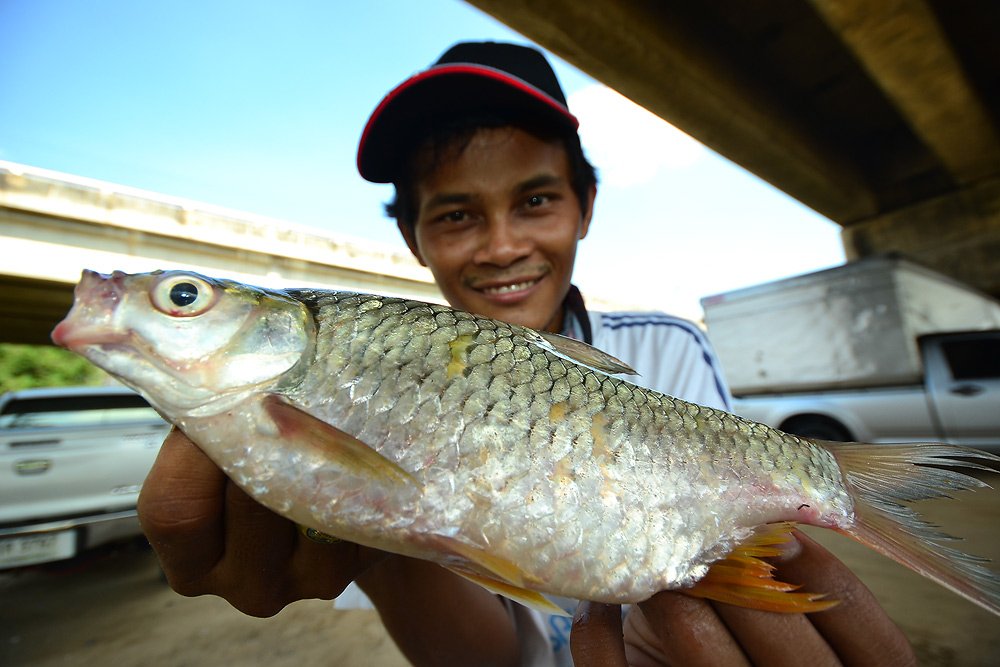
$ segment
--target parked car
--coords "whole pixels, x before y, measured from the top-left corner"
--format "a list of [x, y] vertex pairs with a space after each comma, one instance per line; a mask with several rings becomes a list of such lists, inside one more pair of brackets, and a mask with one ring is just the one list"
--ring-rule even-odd
[[170, 427], [138, 393], [124, 387], [77, 387], [21, 390], [0, 395], [0, 570], [71, 558], [84, 551], [108, 543], [142, 535], [135, 507], [141, 486]]

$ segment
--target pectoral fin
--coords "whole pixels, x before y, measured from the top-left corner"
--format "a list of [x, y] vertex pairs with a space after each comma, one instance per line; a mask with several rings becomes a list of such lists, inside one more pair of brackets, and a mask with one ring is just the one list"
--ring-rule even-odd
[[794, 593], [800, 586], [777, 581], [773, 577], [774, 566], [760, 558], [770, 556], [778, 556], [781, 552], [777, 546], [793, 538], [791, 534], [794, 524], [788, 522], [764, 526], [748, 541], [738, 547], [725, 558], [713, 564], [706, 575], [691, 588], [682, 591], [688, 595], [705, 598], [740, 606], [776, 612], [799, 613], [822, 611], [837, 605], [837, 600], [823, 600], [824, 594]]
[[539, 331], [540, 337], [556, 352], [572, 360], [609, 374], [623, 374], [638, 375], [637, 371], [615, 357], [587, 344], [577, 340], [549, 332]]
[[274, 394], [264, 398], [264, 406], [282, 437], [321, 449], [343, 470], [358, 477], [367, 478], [397, 486], [420, 486], [412, 475], [353, 436], [304, 412]]

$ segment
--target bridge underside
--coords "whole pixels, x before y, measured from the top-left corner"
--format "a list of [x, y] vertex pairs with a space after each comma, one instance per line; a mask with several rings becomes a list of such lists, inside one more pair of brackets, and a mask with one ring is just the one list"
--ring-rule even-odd
[[56, 323], [64, 317], [72, 305], [74, 285], [61, 282], [42, 280], [4, 275], [0, 275], [0, 324], [0, 341], [9, 343], [40, 344], [48, 342], [48, 334]]
[[468, 0], [508, 25], [654, 112], [728, 158], [841, 225], [848, 258], [895, 251], [1000, 297], [1000, 120], [1000, 4], [991, 0], [832, 0], [747, 2], [743, 0], [594, 0]]

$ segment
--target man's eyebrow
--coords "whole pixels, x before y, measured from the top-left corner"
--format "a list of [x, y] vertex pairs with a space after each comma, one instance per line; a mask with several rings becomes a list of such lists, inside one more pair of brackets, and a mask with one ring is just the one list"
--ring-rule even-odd
[[522, 193], [540, 188], [562, 185], [564, 181], [559, 176], [552, 174], [542, 174], [528, 179], [520, 183], [516, 188], [517, 193]]
[[463, 204], [469, 203], [473, 198], [470, 194], [462, 193], [438, 193], [429, 198], [423, 208], [432, 208], [440, 206]]

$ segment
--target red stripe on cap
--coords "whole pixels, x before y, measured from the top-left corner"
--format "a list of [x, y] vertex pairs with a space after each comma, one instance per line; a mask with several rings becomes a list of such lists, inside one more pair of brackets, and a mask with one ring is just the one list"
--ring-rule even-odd
[[373, 126], [386, 108], [390, 105], [405, 91], [426, 80], [452, 74], [468, 74], [496, 80], [506, 84], [545, 104], [565, 117], [574, 129], [578, 129], [579, 121], [567, 108], [545, 92], [517, 77], [512, 76], [500, 70], [480, 65], [449, 64], [432, 67], [409, 78], [387, 94], [372, 113], [362, 133], [357, 156], [357, 169], [361, 172], [361, 157]]

